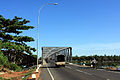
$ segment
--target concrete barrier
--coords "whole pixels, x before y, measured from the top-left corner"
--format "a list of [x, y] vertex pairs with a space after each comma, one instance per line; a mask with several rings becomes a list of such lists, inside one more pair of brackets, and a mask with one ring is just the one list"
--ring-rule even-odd
[[36, 69], [36, 73], [40, 72], [39, 71], [39, 69]]
[[36, 74], [32, 74], [32, 80], [36, 80]]

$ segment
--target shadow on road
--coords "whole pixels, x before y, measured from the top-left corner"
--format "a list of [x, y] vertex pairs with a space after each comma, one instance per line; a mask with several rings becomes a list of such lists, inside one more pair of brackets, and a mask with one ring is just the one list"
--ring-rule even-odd
[[79, 68], [82, 69], [97, 69], [97, 68], [85, 67], [77, 67], [79, 70]]
[[48, 67], [44, 66], [41, 68], [58, 68], [60, 67], [52, 66], [46, 66]]

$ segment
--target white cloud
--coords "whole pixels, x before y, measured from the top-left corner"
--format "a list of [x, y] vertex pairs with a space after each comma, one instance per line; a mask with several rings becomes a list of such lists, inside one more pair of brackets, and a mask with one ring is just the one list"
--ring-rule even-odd
[[120, 42], [118, 43], [114, 43], [102, 44], [104, 43], [100, 44], [102, 43], [94, 44], [88, 44], [77, 46], [73, 46], [73, 55], [96, 55], [94, 54], [101, 55], [105, 55], [103, 54], [112, 55], [120, 55]]

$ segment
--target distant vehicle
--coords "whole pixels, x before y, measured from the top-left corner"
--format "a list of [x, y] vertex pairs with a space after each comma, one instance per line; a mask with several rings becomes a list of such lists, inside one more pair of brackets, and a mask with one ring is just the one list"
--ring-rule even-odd
[[63, 55], [57, 55], [55, 61], [55, 65], [58, 66], [65, 66], [65, 56]]

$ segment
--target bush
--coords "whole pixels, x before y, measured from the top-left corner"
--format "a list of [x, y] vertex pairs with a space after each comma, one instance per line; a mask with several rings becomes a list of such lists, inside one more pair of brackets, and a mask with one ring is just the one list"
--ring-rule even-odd
[[4, 55], [1, 51], [0, 53], [0, 65], [4, 65], [9, 63], [8, 58], [5, 56]]
[[35, 70], [36, 69], [33, 69], [31, 70], [27, 73], [24, 74], [25, 77], [21, 80], [27, 80], [28, 76], [29, 78], [30, 76]]
[[0, 80], [10, 80], [8, 79], [7, 79], [0, 77]]
[[23, 69], [21, 67], [16, 64], [12, 63], [9, 63], [8, 59], [0, 50], [0, 67], [4, 66], [5, 68], [9, 68], [11, 70], [17, 71], [21, 71]]
[[10, 68], [8, 69], [16, 71], [21, 71], [23, 69], [21, 67], [15, 64], [11, 63], [10, 64]]
[[116, 67], [120, 64], [117, 63], [112, 63], [112, 66]]
[[7, 63], [9, 64], [5, 64], [4, 67], [17, 72], [22, 70], [22, 67], [21, 67], [16, 64], [12, 63]]

